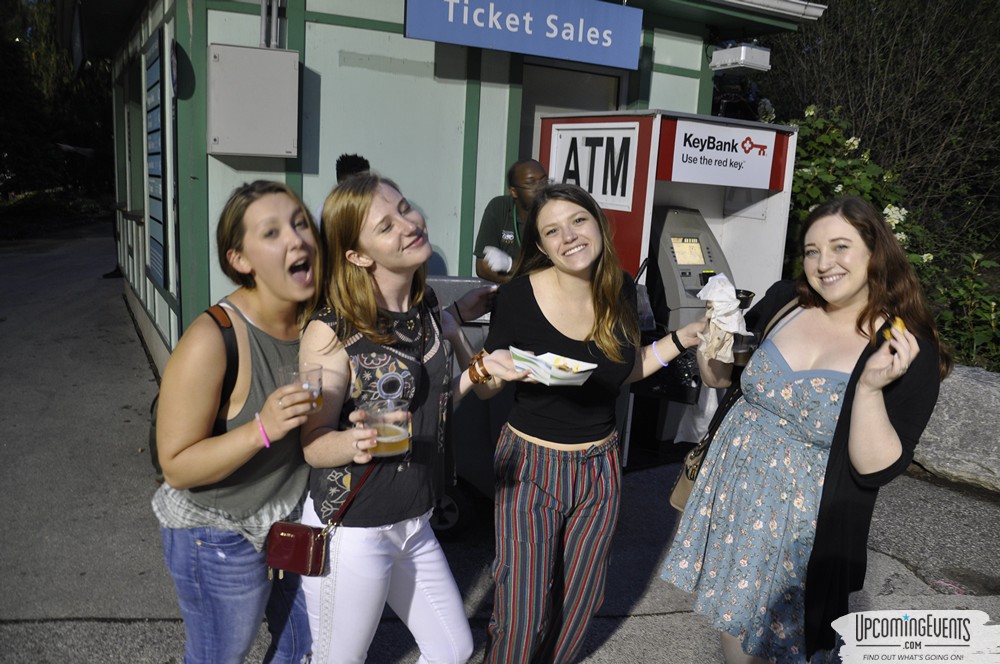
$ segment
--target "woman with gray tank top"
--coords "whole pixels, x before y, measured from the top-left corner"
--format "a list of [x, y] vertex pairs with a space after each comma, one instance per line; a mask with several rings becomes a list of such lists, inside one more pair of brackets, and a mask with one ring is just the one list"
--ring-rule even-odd
[[315, 291], [316, 275], [320, 272], [317, 234], [307, 208], [293, 191], [282, 183], [258, 181], [236, 188], [223, 208], [217, 230], [218, 258], [223, 272], [240, 287], [222, 301], [235, 331], [239, 359], [235, 383], [227, 401], [222, 397], [228, 359], [220, 325], [205, 313], [193, 320], [166, 364], [160, 391], [157, 431], [158, 453], [165, 480], [151, 502], [161, 526], [165, 562], [174, 580], [186, 632], [185, 663], [243, 663], [266, 616], [272, 640], [264, 662], [288, 664], [306, 661], [312, 645], [298, 576], [291, 575], [269, 582], [263, 548], [270, 525], [279, 519], [298, 519], [308, 476], [299, 439], [299, 428], [313, 409], [307, 392], [298, 386], [278, 384], [277, 367], [297, 362], [302, 309]]

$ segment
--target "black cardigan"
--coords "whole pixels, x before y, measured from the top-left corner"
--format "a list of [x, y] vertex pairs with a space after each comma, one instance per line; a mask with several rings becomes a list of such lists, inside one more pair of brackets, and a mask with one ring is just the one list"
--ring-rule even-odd
[[[918, 339], [920, 353], [904, 375], [883, 390], [888, 416], [901, 441], [902, 453], [898, 460], [882, 471], [861, 475], [850, 462], [848, 447], [853, 400], [857, 384], [865, 364], [876, 348], [867, 346], [855, 365], [846, 388], [844, 401], [832, 442], [818, 514], [815, 538], [807, 569], [805, 588], [805, 635], [807, 658], [820, 649], [833, 649], [836, 638], [831, 622], [848, 613], [848, 593], [862, 589], [866, 571], [868, 535], [878, 489], [903, 472], [911, 462], [914, 450], [936, 404], [940, 385], [937, 348], [929, 339]], [[759, 302], [746, 315], [747, 326], [759, 340], [765, 326], [784, 305], [796, 298], [795, 281], [780, 281], [773, 285]], [[882, 329], [889, 329], [889, 321]]]

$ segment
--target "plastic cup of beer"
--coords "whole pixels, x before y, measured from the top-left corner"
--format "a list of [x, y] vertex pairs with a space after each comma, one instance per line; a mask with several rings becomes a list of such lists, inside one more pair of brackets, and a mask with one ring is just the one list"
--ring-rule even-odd
[[376, 446], [369, 450], [373, 457], [389, 457], [404, 454], [410, 450], [411, 443], [409, 403], [407, 399], [394, 398], [373, 401], [366, 403], [363, 407], [367, 415], [367, 424], [376, 429]]
[[323, 403], [322, 380], [322, 364], [304, 362], [293, 365], [282, 366], [279, 370], [279, 379], [283, 385], [296, 385], [309, 392], [311, 396], [309, 400], [314, 406], [314, 410], [319, 410]]
[[753, 337], [749, 335], [745, 335], [735, 334], [733, 347], [734, 365], [742, 367], [746, 365], [757, 346], [753, 342]]

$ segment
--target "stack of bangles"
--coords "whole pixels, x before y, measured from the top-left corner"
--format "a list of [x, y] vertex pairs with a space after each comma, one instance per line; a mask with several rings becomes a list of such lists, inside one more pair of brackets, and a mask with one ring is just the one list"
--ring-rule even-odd
[[491, 380], [492, 376], [488, 371], [485, 366], [484, 358], [486, 354], [486, 350], [481, 350], [473, 356], [470, 362], [468, 371], [471, 380], [473, 384], [483, 384]]

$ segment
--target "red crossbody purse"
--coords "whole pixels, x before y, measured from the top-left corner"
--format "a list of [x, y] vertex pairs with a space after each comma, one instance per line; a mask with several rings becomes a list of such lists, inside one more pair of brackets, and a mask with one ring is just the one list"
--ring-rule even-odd
[[272, 524], [268, 534], [266, 546], [266, 559], [269, 581], [273, 578], [276, 569], [280, 580], [285, 571], [305, 576], [318, 576], [324, 574], [328, 536], [341, 522], [345, 512], [359, 490], [374, 468], [372, 463], [349, 493], [344, 502], [325, 527], [311, 526], [297, 522], [279, 521]]

